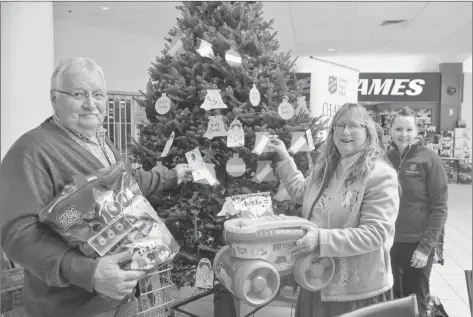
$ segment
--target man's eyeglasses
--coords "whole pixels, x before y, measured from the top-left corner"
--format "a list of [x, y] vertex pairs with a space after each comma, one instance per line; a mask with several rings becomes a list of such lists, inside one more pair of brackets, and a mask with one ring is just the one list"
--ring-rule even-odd
[[352, 123], [348, 124], [344, 123], [336, 123], [338, 124], [333, 124], [332, 127], [341, 131], [344, 131], [347, 126], [350, 132], [359, 130], [360, 129], [364, 127], [362, 124], [358, 124]]
[[[70, 93], [71, 92], [68, 92], [56, 89], [51, 89], [54, 91], [61, 93], [66, 94], [73, 97], [75, 99], [81, 101], [89, 97], [89, 94], [84, 92], [79, 91]], [[105, 98], [106, 94], [101, 92], [97, 92], [92, 94], [92, 98], [98, 101], [103, 100], [101, 99]]]

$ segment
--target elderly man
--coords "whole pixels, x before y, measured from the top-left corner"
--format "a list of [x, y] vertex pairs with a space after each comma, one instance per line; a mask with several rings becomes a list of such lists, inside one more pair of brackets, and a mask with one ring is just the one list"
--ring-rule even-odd
[[[137, 304], [133, 294], [138, 281], [145, 272], [120, 270], [119, 264], [131, 258], [128, 252], [94, 259], [85, 257], [77, 251], [69, 248], [59, 236], [38, 221], [38, 214], [61, 190], [64, 186], [72, 181], [72, 176], [78, 174], [87, 175], [122, 160], [120, 154], [106, 136], [102, 123], [104, 119], [107, 99], [105, 79], [101, 68], [92, 60], [85, 58], [74, 58], [61, 63], [52, 75], [50, 99], [55, 113], [39, 126], [20, 137], [7, 153], [0, 167], [0, 208], [2, 248], [13, 261], [24, 267], [24, 304], [27, 314], [34, 317], [93, 317], [129, 317], [137, 315]], [[132, 171], [144, 196], [175, 186], [183, 181], [191, 181], [190, 168], [183, 163], [171, 171]]]

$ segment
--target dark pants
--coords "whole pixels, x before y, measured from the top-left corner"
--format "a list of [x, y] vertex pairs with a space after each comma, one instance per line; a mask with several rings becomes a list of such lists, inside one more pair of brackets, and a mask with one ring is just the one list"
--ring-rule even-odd
[[427, 317], [427, 306], [430, 294], [429, 280], [431, 272], [434, 256], [433, 251], [429, 256], [426, 266], [422, 268], [415, 268], [411, 267], [411, 261], [413, 254], [419, 243], [405, 243], [395, 242], [390, 252], [392, 269], [394, 280], [394, 285], [393, 290], [395, 298], [400, 298], [414, 294], [416, 295], [418, 304], [420, 317]]

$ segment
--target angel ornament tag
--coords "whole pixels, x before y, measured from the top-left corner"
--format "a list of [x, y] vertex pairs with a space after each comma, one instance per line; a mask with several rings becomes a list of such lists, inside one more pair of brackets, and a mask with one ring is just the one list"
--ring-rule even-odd
[[204, 135], [205, 138], [210, 139], [220, 136], [225, 136], [229, 135], [225, 128], [225, 125], [223, 121], [223, 117], [222, 115], [218, 115], [216, 116], [209, 116], [209, 119], [208, 128], [205, 134]]
[[310, 151], [313, 151], [315, 149], [315, 145], [313, 139], [312, 133], [310, 128], [306, 130], [306, 137], [308, 146]]
[[309, 112], [307, 108], [307, 104], [305, 98], [306, 100], [306, 96], [299, 96], [298, 98], [297, 96], [297, 101], [296, 114], [298, 115], [302, 113], [307, 114], [309, 114]]
[[173, 143], [173, 141], [175, 137], [175, 132], [173, 131], [167, 141], [164, 148], [162, 154], [161, 152], [161, 157], [166, 157], [168, 154], [171, 147]]
[[270, 137], [269, 132], [255, 132], [256, 137], [255, 142], [255, 147], [252, 151], [252, 152], [258, 155], [262, 155], [260, 154], [270, 152], [275, 152], [275, 150], [273, 149], [269, 149], [267, 146]]
[[155, 105], [155, 109], [158, 114], [163, 115], [170, 111], [171, 105], [171, 100], [167, 97], [166, 93], [163, 93], [161, 97], [156, 101]]
[[277, 179], [271, 166], [271, 161], [258, 161], [257, 163], [257, 167], [255, 175], [252, 180], [253, 181], [257, 183], [276, 181], [277, 181]]
[[244, 131], [241, 123], [236, 117], [235, 119], [230, 125], [228, 133], [227, 142], [227, 147], [235, 147], [244, 146]]
[[261, 100], [261, 96], [259, 90], [257, 89], [255, 84], [253, 84], [253, 86], [251, 90], [250, 89], [250, 94], [249, 96], [250, 102], [254, 107], [258, 106]]
[[292, 136], [291, 147], [287, 150], [291, 153], [294, 154], [300, 152], [304, 152], [309, 151], [309, 149], [307, 143], [305, 132], [295, 131], [296, 132], [292, 132]]
[[193, 181], [196, 182], [205, 178], [207, 178], [208, 174], [207, 166], [205, 164], [201, 155], [199, 148], [196, 148], [191, 151], [185, 153], [186, 158], [188, 162], [189, 167], [192, 169]]
[[234, 177], [239, 177], [246, 173], [246, 165], [244, 161], [240, 158], [238, 153], [233, 153], [233, 158], [229, 159], [226, 166], [226, 170], [228, 174]]
[[200, 107], [206, 110], [217, 109], [224, 109], [228, 108], [226, 104], [225, 105], [223, 101], [219, 89], [208, 89], [207, 92], [204, 102]]
[[286, 96], [283, 98], [283, 102], [279, 105], [278, 110], [279, 115], [285, 120], [289, 120], [294, 117], [294, 109], [293, 105], [288, 102], [288, 98]]

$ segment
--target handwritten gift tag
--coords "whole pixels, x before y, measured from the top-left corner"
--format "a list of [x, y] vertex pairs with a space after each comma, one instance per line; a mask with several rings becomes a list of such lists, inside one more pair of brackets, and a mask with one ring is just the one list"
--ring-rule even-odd
[[170, 45], [170, 46], [169, 50], [166, 53], [166, 55], [173, 57], [174, 56], [177, 54], [181, 54], [185, 52], [183, 45], [183, 43], [180, 37], [173, 37], [173, 39]]
[[312, 134], [311, 129], [307, 129], [306, 132], [306, 137], [308, 146], [310, 151], [314, 150], [315, 149], [315, 145], [314, 143]]
[[251, 90], [250, 91], [249, 100], [250, 98], [250, 102], [254, 107], [258, 106], [261, 100], [261, 96], [259, 90], [257, 89], [255, 84], [253, 84], [253, 86]]
[[192, 170], [193, 180], [195, 182], [200, 180], [206, 178], [208, 173], [207, 168], [204, 161], [203, 160], [199, 149], [197, 148], [196, 148], [186, 153], [185, 154], [189, 166]]
[[161, 157], [166, 157], [168, 154], [171, 147], [173, 143], [173, 141], [175, 137], [175, 132], [173, 131], [167, 141], [164, 148], [162, 154], [161, 152]]
[[156, 101], [155, 105], [155, 109], [158, 114], [163, 115], [170, 111], [171, 105], [171, 100], [167, 97], [166, 93], [163, 93], [161, 97]]
[[209, 185], [214, 186], [219, 183], [217, 179], [216, 178], [215, 164], [209, 163], [205, 163], [206, 167], [206, 171], [201, 169], [199, 170], [201, 174], [203, 174], [204, 177], [199, 180], [193, 182], [200, 184]]
[[246, 171], [246, 165], [244, 161], [240, 158], [238, 153], [233, 153], [233, 158], [229, 159], [226, 165], [226, 170], [228, 174], [234, 177], [239, 177], [243, 175]]
[[213, 89], [208, 89], [207, 92], [204, 102], [200, 107], [206, 110], [217, 109], [224, 109], [228, 108], [226, 104], [225, 105], [220, 94], [220, 90], [216, 89], [212, 90]]
[[252, 152], [258, 155], [260, 155], [263, 153], [271, 152], [275, 152], [275, 150], [273, 149], [268, 149], [267, 145], [269, 141], [269, 132], [255, 132], [256, 137], [255, 142], [255, 147]]
[[309, 112], [307, 108], [306, 97], [307, 96], [300, 96], [298, 97], [297, 98], [297, 106], [295, 112], [296, 115], [303, 114], [309, 114]]
[[310, 152], [306, 152], [307, 159], [309, 168], [310, 169], [314, 168], [314, 165]]
[[308, 145], [307, 144], [305, 132], [297, 131], [293, 132], [292, 133], [292, 137], [291, 146], [288, 151], [291, 153], [296, 154], [294, 153], [300, 152], [309, 151]]
[[275, 181], [277, 180], [276, 176], [274, 174], [273, 169], [271, 166], [271, 161], [258, 161], [257, 163], [257, 167], [255, 175], [252, 180], [258, 183]]
[[244, 146], [244, 131], [241, 123], [236, 117], [235, 119], [230, 125], [229, 131], [228, 132], [227, 143], [227, 147], [235, 147]]
[[283, 102], [279, 105], [278, 110], [279, 115], [285, 120], [289, 120], [294, 117], [294, 107], [288, 102], [288, 98], [287, 97], [283, 97]]
[[215, 137], [221, 136], [225, 136], [229, 135], [225, 128], [225, 125], [223, 121], [223, 117], [222, 115], [219, 115], [215, 116], [209, 116], [209, 119], [208, 128], [205, 134], [204, 135], [205, 138], [211, 139]]

